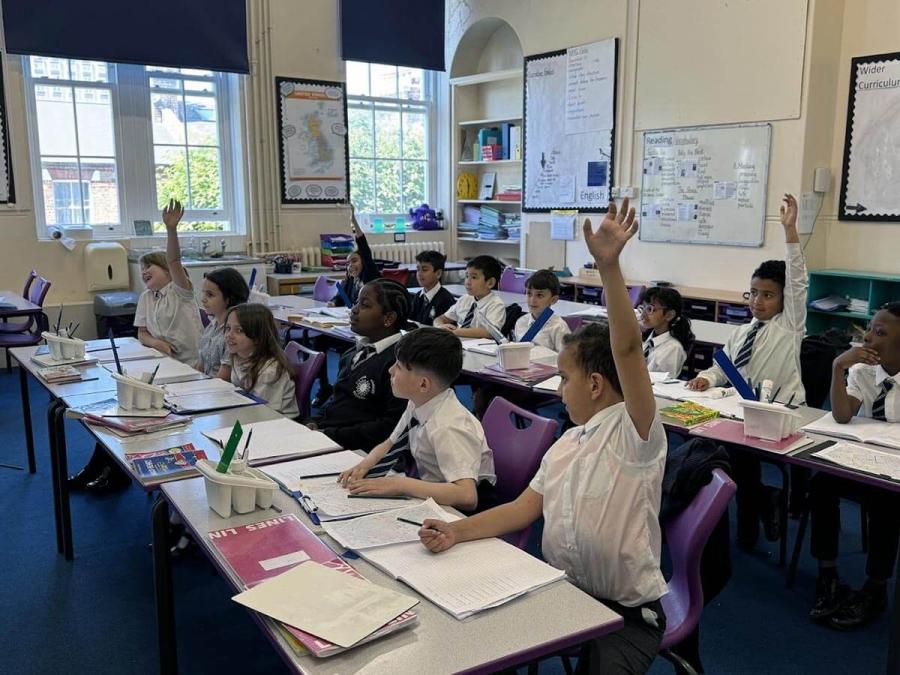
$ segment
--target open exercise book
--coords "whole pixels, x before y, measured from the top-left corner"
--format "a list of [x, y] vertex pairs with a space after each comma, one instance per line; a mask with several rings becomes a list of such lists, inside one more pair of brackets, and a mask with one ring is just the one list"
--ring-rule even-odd
[[[286, 418], [280, 418], [273, 420], [243, 424], [244, 438], [253, 430], [250, 452], [252, 461], [283, 457], [302, 457], [340, 450], [341, 446], [319, 431], [313, 431], [303, 425]], [[231, 435], [232, 426], [202, 432], [204, 435], [223, 447]]]
[[322, 526], [326, 533], [344, 547], [355, 551], [387, 545], [419, 541], [418, 533], [420, 526], [406, 521], [422, 522], [428, 518], [439, 519], [449, 521], [456, 520], [460, 517], [446, 512], [430, 497], [424, 502], [411, 506], [357, 518], [323, 523]]
[[680, 401], [691, 401], [717, 411], [721, 416], [739, 420], [744, 420], [743, 408], [739, 403], [744, 400], [736, 392], [735, 388], [712, 387], [703, 392], [686, 389], [686, 382], [679, 380], [660, 380], [654, 378], [655, 373], [651, 373], [653, 392], [657, 397]]
[[863, 417], [853, 417], [848, 424], [841, 424], [835, 421], [831, 413], [826, 413], [822, 417], [803, 427], [804, 431], [894, 448], [900, 450], [900, 423], [890, 423]]
[[[250, 589], [307, 561], [312, 561], [357, 579], [364, 579], [293, 515], [285, 515], [258, 523], [210, 532], [208, 536], [228, 567], [238, 579], [243, 589]], [[314, 656], [323, 657], [342, 652], [344, 648], [293, 626], [278, 624], [296, 649], [298, 643]], [[414, 625], [417, 621], [416, 612], [406, 609], [360, 640], [358, 645]]]
[[872, 474], [884, 478], [894, 480], [900, 480], [900, 453], [889, 450], [882, 450], [846, 442], [839, 442], [811, 454], [818, 457], [848, 468]]
[[346, 488], [337, 483], [335, 475], [301, 480], [298, 500], [302, 507], [309, 513], [312, 520], [322, 522], [356, 517], [384, 511], [390, 511], [405, 507], [423, 503], [420, 499], [405, 497], [353, 497]]
[[[153, 384], [160, 385], [184, 381], [206, 379], [205, 375], [188, 365], [180, 362], [170, 357], [159, 359], [140, 359], [129, 361], [122, 365], [123, 373], [135, 377], [139, 377], [144, 373], [152, 373], [156, 371]], [[115, 363], [106, 362], [102, 364], [104, 368], [113, 373], [117, 372]]]
[[300, 496], [303, 481], [318, 478], [332, 477], [335, 481], [340, 473], [355, 466], [362, 460], [361, 456], [351, 451], [345, 450], [291, 461], [272, 464], [259, 469], [279, 484], [285, 491], [294, 496]]

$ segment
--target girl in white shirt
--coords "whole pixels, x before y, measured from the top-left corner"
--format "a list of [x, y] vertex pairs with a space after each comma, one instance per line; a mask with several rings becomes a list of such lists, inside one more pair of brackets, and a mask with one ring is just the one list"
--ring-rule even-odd
[[222, 362], [219, 376], [265, 400], [270, 408], [290, 418], [299, 417], [299, 409], [290, 365], [279, 344], [277, 329], [271, 312], [264, 304], [246, 303], [232, 308], [228, 312], [225, 324], [225, 341], [227, 353]]
[[683, 315], [683, 301], [679, 292], [673, 288], [665, 287], [652, 287], [645, 290], [640, 301], [640, 326], [644, 333], [643, 350], [649, 372], [668, 372], [670, 377], [677, 378], [681, 373], [694, 337], [691, 328], [690, 319]]

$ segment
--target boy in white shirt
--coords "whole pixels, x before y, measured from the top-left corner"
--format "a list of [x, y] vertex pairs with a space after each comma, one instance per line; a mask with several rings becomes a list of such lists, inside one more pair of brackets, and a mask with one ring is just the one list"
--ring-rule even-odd
[[[543, 269], [535, 272], [526, 282], [526, 298], [529, 311], [517, 320], [513, 332], [515, 340], [520, 341], [544, 310], [558, 302], [560, 293], [560, 283], [558, 277], [549, 270]], [[558, 353], [562, 350], [564, 337], [571, 332], [567, 323], [558, 314], [553, 314], [531, 341], [536, 345], [540, 345]]]
[[454, 332], [460, 338], [487, 338], [492, 336], [486, 326], [490, 325], [498, 331], [502, 329], [506, 316], [505, 307], [502, 300], [493, 290], [499, 282], [501, 271], [500, 262], [491, 256], [483, 255], [474, 258], [467, 263], [465, 283], [467, 295], [460, 297], [446, 313], [434, 319], [434, 325]]
[[[472, 512], [479, 504], [479, 488], [495, 484], [493, 457], [480, 423], [458, 400], [452, 385], [462, 369], [462, 347], [459, 339], [444, 330], [424, 326], [404, 336], [396, 345], [396, 361], [390, 369], [392, 390], [395, 396], [409, 400], [407, 408], [389, 438], [377, 446], [355, 467], [341, 474], [339, 480], [352, 494], [373, 495], [406, 495], [422, 498], [432, 497], [439, 503]], [[386, 475], [398, 460], [411, 453], [418, 473], [418, 479], [400, 475]]]
[[637, 222], [626, 198], [619, 212], [613, 203], [596, 233], [586, 219], [584, 237], [601, 273], [608, 300], [609, 329], [591, 323], [565, 339], [565, 347], [559, 356], [560, 392], [570, 417], [579, 426], [566, 432], [548, 451], [531, 485], [515, 501], [453, 523], [427, 519], [419, 533], [422, 544], [437, 554], [458, 542], [501, 535], [520, 530], [544, 516], [542, 552], [549, 563], [564, 570], [573, 583], [625, 616], [625, 628], [591, 642], [589, 672], [644, 673], [651, 665], [665, 630], [665, 618], [659, 599], [668, 590], [660, 569], [661, 532], [658, 518], [667, 439], [659, 418], [641, 346], [641, 336], [619, 264], [621, 250], [637, 230]]

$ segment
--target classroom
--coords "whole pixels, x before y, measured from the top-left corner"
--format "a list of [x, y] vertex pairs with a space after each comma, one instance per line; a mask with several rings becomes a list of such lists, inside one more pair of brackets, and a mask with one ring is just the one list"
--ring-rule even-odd
[[161, 0], [149, 3], [0, 0], [0, 541], [1, 673], [204, 673], [884, 673], [900, 675], [900, 161], [900, 4], [895, 0]]

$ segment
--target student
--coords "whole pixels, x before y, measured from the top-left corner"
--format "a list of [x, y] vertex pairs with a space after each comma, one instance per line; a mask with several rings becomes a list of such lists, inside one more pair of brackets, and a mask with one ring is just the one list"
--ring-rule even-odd
[[245, 303], [228, 309], [225, 324], [225, 341], [227, 353], [222, 360], [219, 377], [265, 400], [268, 406], [277, 412], [290, 418], [298, 418], [299, 411], [291, 368], [280, 346], [274, 317], [268, 307], [254, 303]]
[[505, 321], [506, 313], [503, 301], [493, 290], [499, 282], [501, 267], [499, 261], [490, 256], [482, 255], [474, 258], [467, 263], [465, 282], [467, 294], [459, 298], [451, 308], [434, 320], [434, 325], [452, 331], [460, 338], [486, 338], [492, 336], [485, 326], [489, 325], [497, 330], [501, 330]]
[[391, 378], [389, 370], [395, 360], [395, 345], [408, 318], [409, 296], [404, 286], [391, 280], [379, 278], [366, 284], [360, 292], [359, 297], [350, 314], [350, 325], [353, 332], [361, 337], [357, 345], [342, 355], [333, 394], [315, 417], [307, 421], [307, 427], [320, 430], [344, 448], [369, 451], [389, 436], [406, 407], [404, 402], [393, 395], [390, 382]]
[[441, 283], [446, 257], [438, 251], [428, 250], [418, 254], [416, 258], [417, 265], [416, 276], [418, 282], [422, 289], [413, 299], [409, 319], [419, 324], [431, 326], [436, 318], [443, 315], [453, 306], [456, 301], [454, 297]]
[[643, 350], [650, 372], [668, 372], [670, 377], [677, 378], [681, 373], [694, 337], [691, 328], [690, 319], [683, 314], [683, 302], [680, 293], [672, 287], [652, 287], [645, 290], [640, 299], [640, 323], [644, 336]]
[[[818, 561], [819, 569], [814, 606], [810, 612], [811, 618], [838, 630], [850, 630], [865, 624], [882, 612], [887, 604], [886, 584], [894, 570], [900, 536], [900, 495], [819, 471], [810, 481], [811, 531], [811, 553]], [[890, 302], [876, 313], [860, 347], [853, 347], [835, 359], [832, 370], [831, 395], [833, 417], [839, 424], [849, 423], [855, 415], [881, 420], [895, 425], [900, 423], [900, 302]], [[839, 579], [836, 562], [840, 529], [840, 500], [842, 496], [850, 497], [866, 507], [869, 520], [868, 552], [866, 568], [867, 580], [860, 590], [851, 593]]]
[[[479, 484], [493, 485], [496, 480], [492, 455], [480, 423], [458, 400], [452, 385], [462, 370], [462, 347], [459, 339], [447, 331], [431, 327], [423, 327], [404, 336], [396, 345], [396, 361], [390, 369], [392, 391], [397, 398], [408, 400], [406, 409], [390, 436], [378, 445], [355, 467], [341, 474], [339, 481], [354, 494], [377, 495], [407, 495], [424, 499], [433, 498], [439, 503], [473, 512], [479, 504]], [[385, 476], [398, 459], [410, 452], [418, 472], [418, 479], [403, 475]]]
[[[544, 310], [558, 302], [560, 293], [560, 283], [558, 277], [550, 270], [543, 269], [535, 272], [526, 282], [526, 298], [529, 311], [517, 320], [513, 331], [514, 339], [518, 341], [524, 336]], [[542, 346], [558, 353], [562, 351], [564, 338], [571, 331], [567, 323], [558, 314], [553, 314], [536, 335], [531, 340], [534, 344]]]
[[198, 370], [211, 377], [217, 377], [226, 352], [225, 343], [225, 320], [229, 309], [239, 304], [246, 303], [249, 296], [249, 287], [242, 275], [233, 268], [219, 268], [205, 274], [201, 294], [201, 304], [210, 319], [200, 337]]
[[[347, 267], [345, 279], [341, 282], [341, 286], [349, 298], [352, 304], [356, 302], [359, 292], [364, 284], [381, 276], [364, 233], [358, 223], [355, 213], [355, 208], [351, 203], [351, 231], [356, 241], [356, 249], [347, 258]], [[344, 302], [339, 293], [332, 301], [331, 306], [345, 306]]]
[[[796, 226], [797, 202], [792, 195], [786, 193], [781, 210], [781, 222], [784, 228], [787, 254], [787, 261], [765, 261], [752, 273], [750, 293], [746, 295], [753, 318], [751, 322], [736, 329], [723, 349], [739, 371], [753, 386], [762, 384], [763, 380], [771, 380], [779, 402], [805, 403], [805, 394], [800, 371], [800, 350], [805, 331], [808, 282], [806, 266]], [[744, 550], [751, 550], [757, 541], [760, 515], [764, 514], [767, 538], [775, 542], [780, 536], [781, 528], [778, 490], [762, 488], [759, 460], [742, 452], [734, 452], [732, 459], [737, 484], [738, 524], [737, 543]], [[687, 383], [688, 388], [702, 392], [711, 386], [727, 385], [728, 381], [720, 366], [715, 364]]]
[[596, 233], [586, 219], [584, 226], [585, 240], [601, 274], [608, 301], [609, 329], [592, 323], [565, 338], [565, 346], [559, 357], [560, 392], [569, 415], [578, 426], [564, 433], [546, 454], [532, 483], [515, 501], [451, 523], [427, 518], [419, 532], [422, 543], [433, 552], [441, 552], [458, 542], [501, 535], [520, 530], [544, 516], [542, 552], [549, 563], [561, 569], [581, 589], [604, 602], [625, 618], [623, 628], [590, 643], [590, 672], [644, 673], [651, 666], [665, 630], [665, 618], [659, 598], [668, 590], [660, 569], [661, 532], [658, 517], [667, 440], [659, 418], [641, 346], [641, 337], [619, 264], [621, 250], [637, 230], [637, 222], [626, 198], [620, 212], [613, 203]]

